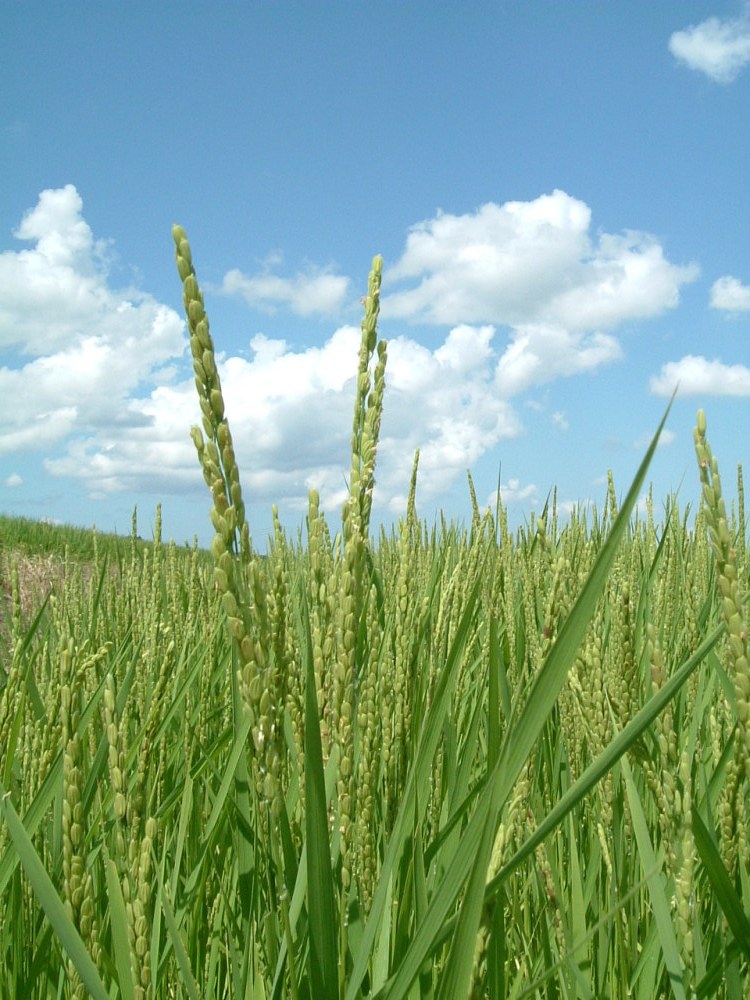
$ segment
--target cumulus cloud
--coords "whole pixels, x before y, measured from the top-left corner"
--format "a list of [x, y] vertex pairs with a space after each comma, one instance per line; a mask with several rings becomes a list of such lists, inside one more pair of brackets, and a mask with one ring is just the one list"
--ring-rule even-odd
[[669, 49], [676, 58], [690, 68], [703, 73], [716, 82], [723, 84], [731, 83], [750, 60], [750, 18], [746, 8], [744, 14], [737, 18], [721, 19], [714, 16], [698, 24], [673, 33], [669, 41]]
[[411, 228], [402, 258], [385, 275], [386, 286], [407, 280], [412, 287], [383, 296], [383, 316], [441, 324], [488, 322], [516, 327], [529, 324], [564, 328], [572, 333], [610, 329], [631, 319], [654, 316], [678, 303], [680, 286], [698, 276], [696, 266], [677, 267], [666, 260], [661, 245], [650, 235], [635, 231], [600, 235], [595, 242], [590, 235], [591, 212], [586, 204], [559, 190], [531, 201], [483, 204], [476, 212], [460, 216], [442, 213]]
[[406, 337], [397, 337], [388, 344], [387, 403], [383, 419], [381, 452], [386, 465], [384, 485], [388, 486], [392, 475], [393, 506], [397, 510], [402, 490], [407, 486], [413, 452], [420, 447], [420, 496], [425, 499], [436, 496], [458, 477], [463, 475], [485, 452], [501, 441], [519, 435], [522, 425], [509, 399], [499, 391], [497, 379], [498, 354], [492, 345], [496, 330], [490, 326], [474, 327], [464, 324], [451, 330], [441, 345], [432, 350]]
[[[318, 489], [324, 510], [338, 509], [346, 496], [352, 411], [360, 333], [354, 326], [343, 326], [321, 346], [291, 350], [285, 342], [260, 335], [251, 340], [252, 357], [231, 356], [220, 361], [219, 370], [246, 494], [250, 498], [304, 510], [310, 488]], [[511, 404], [496, 393], [495, 371], [498, 357], [491, 345], [495, 329], [463, 326], [451, 330], [433, 350], [404, 337], [392, 339], [388, 346], [387, 393], [378, 462], [376, 501], [381, 508], [402, 512], [415, 449], [420, 448], [420, 498], [427, 501], [451, 486], [489, 447], [520, 432], [521, 424]], [[197, 478], [196, 457], [185, 430], [195, 421], [195, 389], [191, 379], [179, 384], [154, 390], [147, 399], [131, 402], [131, 409], [144, 418], [120, 434], [117, 428], [71, 445], [66, 456], [47, 461], [53, 474], [80, 477], [98, 494], [147, 488], [168, 492], [183, 489]]]
[[7, 477], [4, 482], [7, 487], [11, 489], [20, 487], [23, 483], [23, 479], [18, 473], [13, 473]]
[[194, 448], [188, 434], [190, 426], [198, 422], [194, 387], [187, 382], [178, 385], [157, 387], [145, 398], [134, 398], [127, 402], [124, 420], [98, 428], [94, 433], [71, 437], [61, 455], [45, 459], [45, 467], [50, 474], [82, 480], [93, 498], [100, 499], [112, 494], [125, 491], [150, 493], [157, 496], [173, 494], [200, 488], [201, 480]]
[[131, 426], [144, 418], [131, 407], [130, 394], [168, 360], [182, 356], [186, 343], [182, 321], [175, 311], [134, 289], [115, 291], [110, 288], [101, 243], [97, 243], [82, 215], [82, 200], [73, 185], [59, 189], [42, 191], [36, 207], [26, 214], [14, 235], [19, 240], [34, 244], [28, 249], [0, 253], [0, 345], [6, 354], [15, 354], [15, 364], [0, 367], [0, 454], [45, 448], [75, 433], [84, 433], [110, 425]]
[[[537, 486], [532, 483], [523, 485], [518, 478], [511, 478], [506, 484], [500, 483], [500, 503], [505, 507], [522, 506], [535, 507], [540, 503]], [[497, 504], [497, 490], [493, 490], [487, 499], [486, 506], [494, 510]]]
[[249, 276], [236, 269], [232, 269], [224, 277], [221, 289], [226, 295], [238, 295], [248, 304], [267, 311], [273, 311], [280, 306], [286, 306], [294, 313], [301, 316], [322, 315], [334, 315], [340, 311], [349, 293], [350, 283], [349, 278], [331, 272], [312, 269], [306, 272], [299, 272], [292, 278], [280, 277], [267, 269], [257, 275]]
[[671, 396], [676, 387], [681, 395], [750, 396], [750, 368], [740, 364], [728, 365], [717, 359], [709, 360], [702, 356], [687, 355], [677, 361], [666, 363], [657, 376], [653, 376], [650, 381], [651, 392], [657, 395]]
[[534, 386], [546, 383], [554, 379], [593, 370], [603, 365], [619, 359], [622, 355], [620, 344], [614, 336], [602, 333], [576, 334], [560, 326], [524, 325], [512, 332], [510, 343], [497, 364], [496, 381], [498, 390], [508, 396], [516, 395]]
[[489, 323], [510, 327], [509, 343], [499, 362], [495, 387], [508, 397], [559, 377], [593, 370], [621, 357], [622, 349], [612, 331], [628, 321], [655, 316], [679, 303], [680, 286], [697, 278], [697, 265], [677, 266], [667, 261], [662, 246], [650, 235], [635, 231], [591, 237], [591, 212], [586, 204], [559, 190], [531, 201], [483, 204], [476, 212], [459, 216], [442, 213], [411, 228], [401, 259], [385, 275], [384, 286], [403, 283], [410, 286], [383, 296], [382, 316], [447, 325], [457, 323]]
[[733, 312], [741, 312], [750, 311], [750, 286], [744, 285], [737, 279], [731, 276], [724, 276], [716, 280], [711, 289], [710, 304], [712, 308]]

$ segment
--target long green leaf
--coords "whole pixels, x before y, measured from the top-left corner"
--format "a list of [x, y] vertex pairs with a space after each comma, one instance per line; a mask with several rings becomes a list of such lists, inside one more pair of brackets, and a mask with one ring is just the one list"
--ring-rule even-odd
[[647, 878], [649, 894], [671, 988], [677, 1000], [685, 1000], [682, 965], [670, 910], [670, 902], [666, 889], [666, 881], [661, 867], [657, 862], [641, 800], [634, 783], [630, 766], [626, 757], [621, 760], [635, 836], [641, 863]]
[[176, 899], [177, 889], [183, 852], [187, 835], [188, 824], [193, 803], [193, 780], [189, 772], [186, 776], [182, 791], [181, 803], [176, 841], [174, 848], [174, 856], [172, 866], [171, 889], [172, 897]]
[[740, 948], [750, 957], [750, 922], [741, 901], [734, 888], [714, 842], [697, 809], [692, 809], [692, 828], [695, 844], [704, 866], [707, 875], [726, 920]]
[[205, 841], [209, 840], [216, 824], [223, 811], [232, 783], [236, 782], [238, 766], [245, 749], [252, 722], [248, 714], [244, 712], [239, 721], [239, 725], [235, 732], [233, 747], [226, 765], [224, 774], [214, 802], [212, 810], [203, 835]]
[[127, 930], [127, 920], [125, 906], [120, 883], [115, 863], [110, 857], [105, 860], [105, 872], [109, 905], [110, 921], [115, 962], [120, 990], [123, 1000], [134, 1000], [135, 990]]
[[467, 995], [472, 976], [475, 946], [483, 909], [486, 875], [492, 852], [495, 833], [495, 824], [488, 804], [485, 799], [478, 808], [486, 814], [480, 845], [462, 902], [456, 931], [441, 979], [437, 1000], [450, 1000]]
[[[23, 826], [29, 838], [33, 837], [47, 812], [58, 790], [62, 778], [63, 764], [61, 752], [56, 758], [34, 799], [23, 818]], [[4, 853], [0, 863], [0, 896], [3, 895], [21, 857], [10, 845]]]
[[157, 876], [158, 884], [157, 904], [161, 909], [164, 915], [169, 937], [182, 977], [182, 982], [190, 1000], [201, 1000], [199, 990], [192, 971], [188, 954], [182, 939], [176, 917], [166, 893], [162, 869], [163, 857], [161, 863], [154, 866], [154, 870]]
[[[294, 889], [289, 907], [289, 921], [292, 934], [296, 933], [299, 919], [305, 913], [304, 905], [307, 894], [307, 847], [303, 845], [298, 867]], [[287, 952], [287, 940], [284, 936], [281, 942], [270, 996], [275, 998], [280, 997], [283, 984], [283, 975]], [[336, 756], [331, 756], [326, 764], [325, 777], [326, 807], [330, 808], [336, 788], [337, 775]], [[337, 855], [334, 850], [334, 863]]]
[[306, 614], [308, 637], [306, 646], [305, 719], [304, 745], [305, 749], [305, 829], [306, 836], [308, 892], [307, 896], [310, 921], [310, 960], [313, 997], [332, 998], [338, 996], [337, 916], [335, 904], [328, 825], [328, 815], [315, 676], [312, 655], [312, 640], [309, 634], [309, 619]]
[[[243, 938], [248, 939], [250, 934], [250, 917], [252, 902], [252, 877], [255, 862], [250, 788], [251, 784], [250, 772], [246, 755], [240, 754], [234, 773], [235, 783], [235, 802], [238, 819], [235, 836], [238, 868], [240, 901], [243, 929]], [[239, 687], [237, 664], [237, 652], [233, 645], [232, 651], [231, 676], [233, 732], [236, 736], [243, 726], [246, 715]]]
[[496, 893], [502, 884], [536, 849], [614, 765], [637, 741], [674, 697], [725, 632], [724, 626], [720, 625], [708, 636], [691, 656], [631, 720], [590, 765], [554, 806], [537, 828], [488, 884], [486, 896], [488, 902]]
[[[489, 624], [489, 631], [488, 726], [488, 763], [488, 772], [492, 771], [497, 761], [500, 750], [500, 721], [499, 717], [500, 703], [500, 673], [503, 669], [503, 686], [505, 693], [503, 701], [505, 707], [507, 696], [507, 681], [504, 675], [504, 670], [501, 664], [500, 641], [498, 635], [498, 625], [496, 617], [492, 614]], [[507, 711], [504, 712], [507, 720]]]
[[[704, 640], [696, 651], [673, 675], [590, 765], [561, 798], [535, 830], [488, 884], [485, 893], [485, 903], [490, 903], [498, 896], [507, 880], [592, 789], [598, 782], [632, 746], [682, 687], [690, 676], [725, 632], [724, 626], [720, 625]], [[455, 918], [447, 922], [436, 944], [441, 944], [452, 936], [455, 926]]]
[[108, 1000], [108, 993], [90, 956], [75, 926], [66, 912], [64, 906], [15, 809], [10, 801], [10, 795], [0, 783], [0, 811], [7, 825], [10, 836], [31, 885], [62, 946], [68, 954], [82, 981], [95, 1000]]

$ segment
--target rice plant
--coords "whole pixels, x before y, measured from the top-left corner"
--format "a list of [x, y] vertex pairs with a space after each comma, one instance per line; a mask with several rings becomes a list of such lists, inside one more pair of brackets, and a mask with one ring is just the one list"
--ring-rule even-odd
[[703, 413], [694, 435], [703, 502], [693, 516], [667, 497], [662, 521], [636, 510], [663, 420], [620, 506], [611, 479], [602, 508], [560, 517], [554, 492], [544, 512], [513, 533], [502, 505], [482, 513], [468, 479], [469, 523], [424, 523], [417, 514], [418, 454], [406, 509], [396, 526], [375, 536], [370, 527], [382, 408], [386, 405], [387, 345], [377, 335], [382, 261], [375, 257], [366, 290], [353, 413], [348, 495], [338, 523], [330, 524], [311, 491], [304, 532], [289, 537], [278, 518], [263, 556], [252, 538], [206, 310], [185, 232], [173, 229], [201, 416], [192, 436], [210, 497], [211, 556], [162, 542], [158, 510], [152, 545], [132, 537], [75, 554], [61, 533], [54, 572], [30, 599], [21, 544], [5, 545], [0, 670], [0, 997], [329, 998], [745, 997], [750, 950], [748, 810], [750, 679], [747, 639], [749, 569], [741, 469], [737, 505], [728, 513]]

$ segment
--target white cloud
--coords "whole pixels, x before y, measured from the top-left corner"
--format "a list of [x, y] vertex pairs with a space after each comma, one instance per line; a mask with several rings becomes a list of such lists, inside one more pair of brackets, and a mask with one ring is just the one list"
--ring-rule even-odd
[[711, 289], [710, 304], [712, 308], [734, 312], [750, 311], [750, 286], [744, 285], [737, 279], [731, 276], [724, 276], [716, 280]]
[[0, 453], [43, 449], [75, 433], [86, 433], [112, 425], [132, 425], [145, 419], [131, 405], [130, 397], [139, 384], [149, 381], [165, 363], [184, 354], [186, 343], [183, 322], [176, 312], [137, 290], [114, 291], [109, 286], [101, 242], [97, 243], [82, 215], [82, 201], [73, 184], [60, 189], [42, 191], [36, 207], [25, 215], [15, 234], [18, 239], [34, 243], [30, 249], [0, 253], [0, 346], [6, 355], [16, 354], [16, 364], [0, 367]]
[[198, 488], [201, 480], [194, 448], [188, 434], [190, 426], [198, 421], [194, 384], [185, 382], [179, 385], [158, 387], [145, 399], [130, 399], [126, 406], [125, 418], [119, 423], [112, 422], [85, 436], [77, 436], [69, 440], [62, 456], [46, 459], [44, 465], [51, 475], [81, 479], [85, 482], [91, 496], [98, 498], [122, 491], [142, 491], [159, 495], [176, 493]]
[[551, 419], [554, 426], [563, 431], [569, 430], [569, 422], [564, 412], [560, 411], [555, 411], [552, 415]]
[[[318, 489], [324, 509], [339, 509], [345, 497], [350, 458], [351, 424], [360, 331], [347, 325], [337, 330], [322, 346], [295, 351], [284, 342], [257, 335], [251, 342], [252, 358], [225, 357], [218, 366], [247, 499], [304, 509], [309, 488]], [[452, 329], [433, 350], [403, 336], [389, 341], [386, 396], [378, 459], [376, 497], [378, 507], [402, 512], [415, 449], [420, 448], [419, 497], [425, 501], [447, 489], [492, 446], [519, 433], [522, 426], [511, 404], [497, 393], [495, 382], [496, 353], [490, 348], [494, 329], [463, 326]], [[100, 495], [126, 489], [178, 490], [199, 482], [197, 460], [186, 431], [196, 420], [193, 380], [154, 390], [147, 400], [131, 401], [131, 409], [143, 417], [121, 432], [116, 426], [71, 446], [64, 457], [47, 461], [52, 474], [78, 477]]]
[[23, 483], [23, 479], [18, 473], [13, 473], [7, 477], [4, 482], [8, 488], [16, 488], [20, 487]]
[[677, 304], [681, 285], [697, 277], [696, 266], [677, 267], [668, 262], [659, 243], [647, 234], [631, 231], [619, 235], [601, 234], [595, 243], [590, 236], [591, 211], [585, 203], [559, 190], [528, 202], [487, 203], [472, 214], [458, 216], [442, 213], [411, 228], [402, 258], [386, 272], [383, 285], [411, 281], [411, 288], [383, 295], [382, 315], [438, 324], [493, 323], [517, 327], [524, 325], [561, 326], [575, 334], [611, 328], [631, 319], [653, 316]]
[[[16, 419], [10, 424], [6, 421], [6, 426], [0, 433], [0, 455], [23, 451], [29, 452], [43, 449], [65, 438], [75, 430], [77, 413], [75, 408], [62, 406], [46, 412], [34, 412], [33, 404], [28, 394], [32, 387], [28, 380], [21, 377], [17, 379], [5, 379], [6, 370], [1, 370], [0, 375], [0, 392], [5, 391], [4, 383], [16, 381], [24, 395], [19, 398], [16, 410], [21, 406], [30, 411], [26, 420]], [[0, 413], [7, 408], [0, 403]]]
[[[539, 505], [538, 489], [534, 483], [522, 485], [519, 479], [512, 478], [505, 484], [500, 483], [500, 497], [502, 505], [506, 507], [518, 505], [522, 505], [533, 508]], [[497, 506], [497, 490], [494, 490], [488, 497], [486, 506], [493, 509]]]
[[679, 395], [689, 395], [750, 396], [750, 368], [740, 364], [728, 365], [717, 359], [710, 361], [702, 356], [687, 355], [677, 361], [664, 364], [658, 376], [653, 376], [650, 381], [651, 392], [657, 395], [670, 396], [679, 384]]
[[247, 276], [237, 269], [232, 269], [225, 275], [221, 289], [225, 294], [241, 296], [247, 304], [272, 312], [277, 306], [288, 306], [296, 315], [307, 316], [316, 314], [335, 315], [342, 307], [349, 292], [350, 282], [347, 277], [330, 272], [313, 269], [306, 272], [299, 272], [292, 278], [283, 278], [266, 270], [257, 275]]
[[389, 342], [386, 397], [382, 431], [382, 456], [387, 465], [381, 472], [381, 482], [397, 497], [407, 485], [414, 451], [420, 447], [419, 477], [421, 498], [426, 499], [437, 495], [469, 469], [485, 452], [503, 440], [514, 437], [521, 432], [521, 422], [507, 398], [497, 391], [495, 374], [498, 358], [491, 345], [496, 331], [490, 326], [472, 327], [464, 324], [451, 330], [441, 345], [431, 350], [406, 337], [398, 337]]
[[669, 41], [669, 49], [674, 56], [690, 68], [704, 73], [716, 82], [724, 84], [731, 83], [750, 60], [750, 19], [746, 13], [737, 18], [723, 19], [712, 17], [698, 24], [673, 33]]
[[574, 333], [560, 326], [526, 325], [513, 331], [511, 341], [497, 364], [496, 385], [499, 392], [509, 396], [518, 394], [536, 385], [540, 385], [558, 378], [593, 370], [602, 365], [618, 360], [623, 355], [619, 343], [613, 335], [600, 333], [582, 334]]
[[457, 323], [490, 323], [510, 327], [510, 340], [496, 367], [496, 390], [507, 398], [562, 376], [590, 371], [621, 358], [622, 350], [612, 331], [626, 322], [656, 315], [678, 304], [681, 285], [696, 278], [698, 267], [671, 265], [658, 242], [647, 234], [631, 231], [618, 235], [601, 233], [595, 242], [590, 235], [591, 211], [585, 203], [559, 190], [527, 202], [487, 203], [471, 214], [459, 216], [442, 213], [411, 228], [401, 259], [385, 273], [384, 287], [406, 282], [411, 286], [383, 295], [382, 314], [385, 320], [401, 317], [412, 321], [451, 325]]

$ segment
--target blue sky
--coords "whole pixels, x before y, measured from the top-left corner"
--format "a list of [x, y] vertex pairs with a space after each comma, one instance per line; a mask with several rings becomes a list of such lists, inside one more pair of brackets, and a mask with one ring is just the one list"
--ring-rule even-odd
[[684, 506], [697, 498], [692, 432], [697, 407], [703, 407], [728, 494], [750, 443], [750, 137], [750, 5], [737, 0], [634, 2], [496, 2], [52, 4], [9, 4], [0, 44], [4, 76], [0, 109], [0, 511], [128, 532], [134, 504], [146, 536], [161, 501], [167, 537], [209, 541], [208, 498], [188, 432], [199, 421], [170, 232], [175, 221], [187, 230], [211, 322], [254, 535], [262, 546], [275, 502], [292, 530], [303, 519], [308, 489], [317, 487], [335, 528], [345, 488], [361, 298], [373, 254], [385, 257], [380, 334], [389, 341], [389, 362], [374, 517], [388, 523], [402, 512], [415, 447], [421, 449], [418, 510], [427, 519], [469, 516], [466, 470], [471, 469], [480, 503], [494, 505], [497, 480], [513, 523], [522, 523], [556, 485], [560, 506], [603, 501], [608, 468], [623, 496], [677, 381], [681, 388], [650, 473], [657, 504], [676, 489]]

